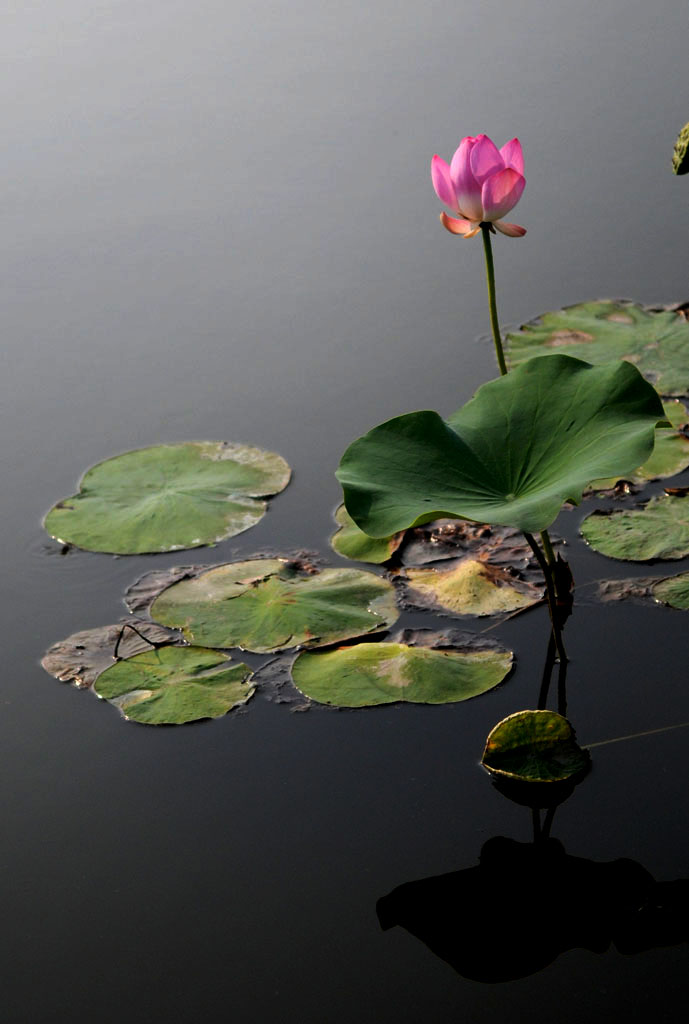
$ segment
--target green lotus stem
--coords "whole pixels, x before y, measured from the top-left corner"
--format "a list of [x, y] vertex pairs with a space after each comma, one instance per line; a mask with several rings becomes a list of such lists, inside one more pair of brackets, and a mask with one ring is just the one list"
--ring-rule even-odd
[[497, 312], [494, 267], [490, 235], [491, 231], [491, 225], [484, 221], [481, 226], [484, 248], [491, 326], [497, 360], [501, 375], [507, 375], [507, 368], [503, 351]]
[[540, 536], [548, 563], [552, 567], [555, 565], [556, 559], [550, 538], [547, 529], [545, 529], [540, 532]]
[[557, 606], [554, 581], [554, 571], [533, 535], [523, 530], [524, 535], [536, 558], [543, 573], [546, 586], [546, 593], [554, 640], [560, 662], [564, 663], [568, 660], [564, 646], [561, 629], [558, 621]]

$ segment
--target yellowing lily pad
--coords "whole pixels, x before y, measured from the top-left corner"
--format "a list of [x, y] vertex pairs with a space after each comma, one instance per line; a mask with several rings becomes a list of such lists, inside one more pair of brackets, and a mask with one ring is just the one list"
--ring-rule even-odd
[[363, 643], [326, 652], [304, 652], [297, 657], [292, 669], [293, 682], [303, 694], [318, 703], [343, 707], [361, 707], [400, 702], [436, 704], [459, 702], [485, 692], [498, 685], [509, 674], [513, 661], [513, 653], [496, 645], [477, 643], [477, 639], [455, 642], [438, 634], [420, 630], [414, 632], [412, 642]]
[[468, 558], [430, 568], [407, 568], [401, 578], [405, 584], [405, 595], [408, 602], [416, 607], [439, 609], [455, 614], [482, 616], [513, 612], [527, 608], [541, 601], [544, 587], [521, 581], [506, 569], [492, 565], [488, 562]]
[[633, 363], [663, 396], [680, 396], [689, 394], [689, 322], [677, 312], [666, 310], [650, 310], [631, 302], [605, 300], [582, 303], [544, 314], [506, 336], [507, 359], [511, 368], [534, 356], [564, 353], [597, 365], [619, 359]]
[[499, 723], [488, 736], [481, 763], [492, 774], [499, 777], [532, 783], [552, 783], [570, 780], [586, 771], [590, 763], [590, 754], [577, 745], [573, 728], [567, 719], [554, 712], [546, 710], [525, 710], [509, 716]]
[[196, 647], [174, 647], [170, 646], [147, 651], [117, 663], [100, 675], [94, 686], [96, 693], [116, 705], [126, 718], [148, 725], [182, 724], [201, 719], [220, 717], [232, 709], [245, 703], [255, 693], [250, 681], [252, 674], [247, 665], [230, 661], [223, 653]]
[[398, 549], [404, 538], [404, 531], [387, 538], [371, 538], [359, 529], [348, 514], [344, 505], [339, 505], [335, 513], [335, 519], [339, 527], [330, 540], [331, 547], [339, 554], [352, 560], [376, 564], [380, 564], [389, 560]]
[[689, 498], [664, 495], [653, 498], [642, 508], [609, 512], [596, 510], [582, 522], [581, 533], [592, 548], [608, 557], [633, 561], [668, 560], [684, 558], [689, 554]]
[[265, 498], [283, 491], [289, 481], [290, 468], [281, 456], [252, 446], [214, 441], [162, 445], [131, 451], [99, 463], [83, 476], [78, 494], [58, 502], [45, 518], [45, 529], [57, 540], [88, 550], [120, 554], [151, 553], [191, 548], [214, 543], [243, 532], [260, 521], [266, 510]]
[[183, 580], [164, 590], [151, 606], [151, 615], [155, 621], [180, 629], [190, 642], [221, 648], [238, 647], [249, 651], [268, 653], [302, 645], [320, 646], [386, 629], [399, 616], [393, 586], [373, 573], [354, 569], [303, 569], [296, 563], [276, 558], [251, 560], [214, 567], [192, 579]]

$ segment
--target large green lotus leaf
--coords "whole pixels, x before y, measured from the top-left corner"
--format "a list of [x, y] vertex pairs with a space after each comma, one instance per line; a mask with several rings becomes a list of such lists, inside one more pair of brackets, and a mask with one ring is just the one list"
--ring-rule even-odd
[[188, 442], [179, 444], [161, 445], [128, 452], [100, 463], [88, 471], [81, 480], [79, 493], [58, 503], [45, 518], [45, 528], [55, 539], [87, 550], [121, 554], [153, 553], [203, 546], [236, 535], [256, 524], [266, 512], [266, 502], [259, 499], [279, 493], [289, 483], [290, 469], [282, 457], [259, 448], [226, 442]]
[[[641, 466], [625, 477], [630, 483], [640, 485], [652, 480], [670, 477], [685, 469], [689, 463], [689, 437], [681, 428], [687, 424], [687, 414], [684, 404], [678, 400], [663, 402], [664, 414], [671, 427], [660, 426], [656, 428], [654, 449], [649, 459]], [[605, 490], [613, 488], [620, 478], [616, 476], [593, 481], [590, 486], [591, 490]]]
[[588, 516], [581, 525], [581, 533], [592, 548], [608, 557], [631, 561], [668, 560], [684, 558], [689, 554], [689, 500], [685, 497], [663, 495], [652, 499], [641, 509], [613, 511], [597, 511]]
[[662, 395], [681, 396], [689, 393], [689, 322], [677, 312], [666, 310], [650, 311], [634, 303], [614, 301], [595, 301], [582, 303], [542, 315], [506, 336], [507, 359], [511, 368], [534, 356], [542, 356], [566, 349], [567, 353], [596, 364], [622, 359], [634, 364]]
[[159, 623], [181, 629], [188, 640], [207, 646], [225, 648], [236, 647], [259, 653], [269, 653], [301, 645], [320, 646], [382, 630], [395, 621], [399, 614], [392, 585], [374, 574], [356, 569], [328, 569], [304, 572], [285, 559], [255, 559], [215, 567], [193, 579], [184, 580], [169, 587], [151, 605], [151, 616]]
[[596, 367], [566, 355], [530, 360], [509, 374], [482, 386], [470, 402], [444, 422], [436, 412], [424, 411], [400, 416], [377, 427], [353, 443], [344, 454], [337, 475], [344, 489], [345, 504], [351, 517], [366, 534], [383, 538], [406, 528], [449, 516], [514, 527], [532, 533], [549, 527], [566, 499], [577, 504], [591, 479], [630, 472], [645, 461], [652, 451], [655, 424], [663, 419], [662, 405], [656, 392], [629, 363], [621, 362]]
[[344, 505], [339, 505], [335, 513], [335, 519], [339, 528], [333, 535], [330, 540], [331, 547], [339, 554], [352, 560], [376, 564], [380, 564], [388, 561], [399, 547], [405, 537], [403, 532], [384, 538], [372, 538], [360, 530], [348, 514]]
[[481, 763], [495, 776], [528, 782], [561, 782], [575, 777], [588, 769], [591, 756], [577, 745], [574, 732], [568, 720], [552, 711], [544, 710], [526, 710], [511, 715], [499, 723], [489, 734]]
[[437, 567], [406, 569], [401, 577], [405, 585], [406, 600], [415, 607], [439, 609], [453, 614], [483, 616], [510, 613], [529, 607], [543, 600], [543, 586], [521, 581], [509, 571], [481, 560], [466, 558], [448, 564], [442, 563]]
[[255, 691], [250, 682], [252, 673], [246, 664], [232, 662], [219, 652], [197, 647], [176, 647], [170, 646], [148, 651], [118, 662], [101, 674], [94, 685], [96, 693], [116, 704], [126, 718], [150, 725], [181, 724], [202, 719], [220, 717], [233, 708], [245, 703]]
[[[436, 704], [459, 702], [490, 690], [504, 679], [512, 667], [513, 655], [511, 651], [492, 646], [480, 647], [472, 643], [464, 646], [425, 646], [420, 636], [421, 644], [395, 643], [363, 643], [326, 652], [304, 652], [297, 657], [292, 669], [292, 678], [298, 689], [309, 698], [322, 704], [346, 707], [361, 707], [400, 702]], [[429, 634], [430, 644], [438, 642], [438, 634]]]

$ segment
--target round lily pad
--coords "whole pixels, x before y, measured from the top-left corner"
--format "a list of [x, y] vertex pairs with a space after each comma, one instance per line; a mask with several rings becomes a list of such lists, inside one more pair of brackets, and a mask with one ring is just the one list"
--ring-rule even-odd
[[674, 608], [682, 610], [689, 610], [689, 573], [685, 572], [672, 577], [666, 577], [653, 584], [652, 593], [655, 600]]
[[511, 368], [534, 356], [563, 351], [597, 365], [620, 358], [635, 364], [647, 380], [654, 384], [660, 393], [667, 396], [681, 396], [689, 393], [689, 322], [676, 312], [665, 310], [651, 311], [635, 303], [619, 301], [596, 301], [582, 303], [544, 314], [506, 336], [507, 359]]
[[179, 444], [160, 445], [128, 452], [97, 464], [83, 476], [78, 494], [61, 501], [47, 514], [44, 524], [49, 534], [58, 540], [87, 550], [121, 554], [151, 553], [197, 547], [213, 543], [241, 533], [260, 521], [266, 510], [266, 502], [261, 499], [281, 492], [290, 480], [290, 468], [282, 457], [259, 448], [226, 442], [187, 442]]
[[[649, 459], [641, 466], [625, 477], [628, 482], [639, 485], [648, 481], [672, 476], [687, 468], [689, 464], [689, 436], [682, 428], [686, 426], [688, 417], [684, 404], [677, 399], [663, 402], [665, 417], [670, 425], [657, 427], [655, 433], [655, 447]], [[594, 481], [590, 485], [591, 490], [605, 490], [613, 488], [620, 478], [615, 476]]]
[[531, 783], [560, 782], [571, 779], [587, 770], [590, 763], [590, 754], [577, 745], [573, 728], [567, 719], [554, 712], [546, 710], [526, 710], [510, 715], [498, 724], [488, 736], [481, 763], [493, 775]]
[[148, 725], [182, 724], [201, 719], [221, 717], [233, 708], [245, 703], [254, 694], [254, 688], [250, 682], [252, 673], [246, 664], [233, 662], [217, 651], [196, 647], [176, 647], [170, 646], [147, 651], [117, 663], [101, 674], [94, 685], [95, 693], [117, 705], [126, 718]]
[[[307, 697], [322, 704], [344, 707], [361, 707], [400, 702], [438, 704], [459, 702], [485, 692], [498, 685], [511, 670], [513, 659], [513, 652], [493, 646], [480, 647], [475, 645], [437, 647], [385, 642], [381, 643], [363, 643], [326, 652], [303, 652], [296, 659], [292, 669], [292, 678], [298, 689]], [[433, 643], [438, 641], [438, 634], [430, 634]]]
[[223, 648], [238, 647], [252, 652], [269, 653], [301, 645], [320, 646], [382, 630], [395, 621], [399, 614], [392, 585], [372, 573], [354, 569], [329, 569], [305, 571], [287, 559], [255, 559], [215, 567], [194, 578], [173, 584], [152, 603], [151, 616], [159, 623], [181, 629], [188, 640], [208, 646]]
[[543, 599], [543, 587], [521, 581], [506, 569], [481, 560], [466, 558], [431, 568], [407, 568], [401, 578], [405, 584], [405, 594], [407, 601], [416, 607], [438, 609], [461, 615], [485, 616], [512, 612], [530, 607]]
[[373, 538], [368, 536], [359, 529], [348, 514], [344, 505], [339, 505], [335, 513], [335, 519], [339, 528], [331, 538], [330, 543], [332, 548], [339, 554], [352, 560], [376, 564], [380, 564], [388, 561], [399, 547], [404, 538], [404, 532], [398, 533], [391, 537], [381, 538]]
[[397, 417], [375, 428], [348, 447], [336, 473], [343, 487], [346, 509], [362, 531], [374, 537], [386, 537], [404, 529], [448, 516], [513, 527], [532, 533], [548, 528], [567, 499], [577, 504], [590, 480], [618, 473], [623, 476], [645, 461], [653, 449], [655, 423], [663, 420], [662, 404], [656, 392], [629, 363], [619, 362], [597, 367], [562, 354], [545, 359], [531, 359], [505, 376], [483, 385], [469, 403], [444, 422], [436, 412], [424, 411]]
[[651, 499], [643, 508], [617, 511], [597, 511], [588, 516], [581, 525], [581, 534], [593, 549], [611, 558], [634, 561], [648, 561], [658, 559], [670, 560], [683, 558], [689, 555], [689, 500], [685, 497], [665, 495]]

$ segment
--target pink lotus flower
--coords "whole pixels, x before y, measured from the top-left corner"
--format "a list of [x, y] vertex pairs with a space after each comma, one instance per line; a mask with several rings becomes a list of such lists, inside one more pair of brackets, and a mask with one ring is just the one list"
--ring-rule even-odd
[[449, 216], [444, 212], [439, 216], [447, 231], [470, 238], [477, 234], [482, 223], [488, 223], [507, 236], [519, 237], [526, 233], [526, 228], [501, 220], [519, 201], [525, 185], [523, 156], [520, 141], [515, 137], [499, 150], [487, 135], [469, 136], [463, 138], [449, 165], [438, 154], [433, 157], [431, 165], [432, 182], [439, 199], [461, 219]]

